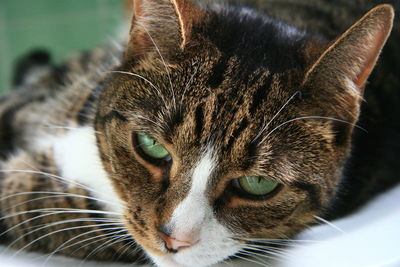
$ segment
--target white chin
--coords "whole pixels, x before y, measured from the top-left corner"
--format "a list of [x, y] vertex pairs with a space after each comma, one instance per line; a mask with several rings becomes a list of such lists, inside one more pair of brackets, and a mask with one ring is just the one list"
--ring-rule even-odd
[[190, 249], [184, 250], [177, 253], [163, 256], [149, 255], [152, 259], [155, 264], [159, 267], [204, 267], [213, 265], [223, 261], [225, 259], [239, 251], [242, 247], [237, 243], [232, 241], [220, 246], [219, 249], [210, 250], [206, 248], [202, 248]]

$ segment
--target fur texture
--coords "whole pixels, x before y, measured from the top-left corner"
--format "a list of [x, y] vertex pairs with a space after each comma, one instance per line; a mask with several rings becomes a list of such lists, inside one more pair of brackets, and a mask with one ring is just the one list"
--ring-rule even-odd
[[[320, 216], [332, 218], [352, 211], [366, 201], [365, 192], [369, 193], [377, 177], [371, 175], [379, 171], [366, 166], [361, 170], [370, 170], [371, 174], [360, 177], [357, 163], [370, 157], [356, 158], [371, 139], [364, 140], [355, 134], [354, 160], [350, 157], [354, 130], [359, 117], [366, 82], [392, 29], [393, 9], [388, 4], [375, 7], [330, 43], [320, 36], [292, 26], [252, 9], [219, 5], [200, 7], [187, 0], [136, 0], [134, 7], [134, 17], [125, 51], [107, 47], [76, 57], [59, 68], [44, 74], [33, 85], [31, 78], [20, 90], [1, 99], [0, 114], [0, 147], [2, 162], [1, 210], [4, 241], [21, 250], [32, 249], [74, 257], [141, 262], [145, 253], [149, 260], [161, 266], [207, 266], [227, 259], [232, 256], [240, 258], [265, 253], [273, 257], [286, 240], [315, 222]], [[238, 182], [244, 177], [257, 177], [275, 182], [279, 185], [270, 193], [261, 196], [248, 193]], [[155, 159], [146, 155], [138, 138], [138, 134], [145, 134], [160, 143], [170, 154], [166, 159]], [[372, 191], [376, 193], [398, 182], [398, 176], [392, 177], [398, 167], [387, 161], [381, 184]], [[384, 152], [386, 158], [399, 151], [394, 146]], [[399, 136], [398, 127], [389, 136]], [[374, 133], [375, 126], [368, 124], [368, 129]], [[357, 186], [354, 192], [346, 191]]]

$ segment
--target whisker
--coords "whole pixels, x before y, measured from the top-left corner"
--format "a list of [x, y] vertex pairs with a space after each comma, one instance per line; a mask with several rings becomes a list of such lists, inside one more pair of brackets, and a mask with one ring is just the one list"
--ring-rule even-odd
[[[200, 65], [196, 65], [198, 66], [196, 67], [194, 72], [191, 76], [185, 87], [184, 91], [183, 91], [181, 99], [181, 106], [183, 103], [183, 101], [185, 97], [187, 90], [188, 92], [189, 86], [192, 82], [194, 77], [197, 73], [200, 67]], [[193, 64], [198, 64], [198, 61], [197, 61]]]
[[237, 254], [235, 254], [234, 257], [250, 262], [263, 266], [271, 267], [269, 265], [263, 262], [260, 262], [255, 260], [240, 256]]
[[128, 75], [139, 78], [143, 80], [149, 84], [158, 94], [161, 98], [166, 106], [168, 106], [163, 95], [159, 89], [149, 80], [142, 76], [138, 74], [124, 71], [113, 70], [115, 71], [107, 71], [113, 73], [118, 73]]
[[255, 258], [263, 262], [264, 264], [269, 265], [271, 264], [271, 261], [282, 262], [283, 262], [283, 259], [269, 255], [265, 254], [261, 254], [253, 252], [245, 251], [241, 250], [240, 253], [241, 255], [245, 255], [251, 257], [251, 258]]
[[[121, 229], [121, 227], [114, 227], [110, 228], [105, 228], [92, 230], [88, 232], [83, 233], [70, 239], [63, 243], [58, 247], [51, 253], [49, 254], [44, 263], [44, 266], [56, 253], [69, 248], [91, 240], [96, 239], [103, 238], [100, 240], [103, 240], [104, 236], [109, 235], [117, 234], [124, 231], [128, 231], [125, 229]], [[115, 231], [105, 234], [92, 237], [84, 239], [69, 245], [65, 247], [68, 243], [83, 236], [94, 233], [102, 231], [109, 231], [111, 230], [115, 230]], [[90, 243], [79, 247], [79, 249], [86, 246], [92, 244]], [[75, 251], [71, 253], [73, 254]]]
[[[72, 180], [56, 175], [53, 174], [40, 171], [28, 170], [0, 170], [0, 173], [15, 173], [13, 172], [22, 173], [37, 174], [46, 176], [47, 177], [58, 180], [58, 181], [63, 182], [67, 184], [72, 184], [77, 186], [81, 188], [90, 192], [93, 192], [100, 195], [106, 196], [106, 194], [102, 192], [100, 192], [94, 189], [82, 184]], [[123, 203], [121, 200], [120, 202], [121, 206]], [[117, 205], [117, 203], [114, 203], [114, 205]]]
[[[140, 256], [137, 259], [138, 263], [140, 261], [146, 261], [147, 259], [147, 258], [144, 253], [142, 253], [138, 255], [134, 255], [136, 256]], [[136, 248], [132, 250], [132, 251], [127, 254], [130, 256], [131, 256], [135, 253], [142, 252], [144, 251], [138, 247], [136, 247]], [[137, 243], [135, 242], [134, 244], [130, 245], [131, 247], [135, 244]]]
[[309, 240], [291, 239], [277, 239], [259, 238], [249, 238], [238, 236], [234, 236], [229, 238], [240, 241], [248, 241], [260, 243], [279, 244], [283, 245], [300, 242], [318, 242], [320, 241], [313, 240]]
[[[98, 252], [99, 252], [103, 249], [107, 248], [107, 246], [111, 246], [117, 243], [122, 242], [129, 239], [130, 237], [121, 236], [117, 236], [112, 238], [108, 241], [102, 244], [101, 244], [84, 258], [79, 266], [83, 266], [81, 265], [87, 261], [90, 257], [94, 255]], [[114, 240], [117, 239], [117, 241]]]
[[246, 251], [240, 251], [240, 254], [244, 256], [247, 256], [253, 259], [257, 259], [258, 260], [264, 264], [264, 266], [268, 266], [269, 264], [270, 263], [264, 260], [266, 259], [264, 259], [258, 255], [253, 253], [249, 253]]
[[[30, 231], [21, 236], [17, 239], [13, 241], [10, 245], [11, 246], [19, 240], [31, 234], [44, 229], [55, 226], [63, 224], [78, 222], [100, 222], [104, 223], [106, 222], [111, 224], [112, 225], [124, 225], [119, 221], [112, 221], [102, 220], [102, 218], [95, 219], [89, 218], [79, 218], [77, 219], [71, 219], [59, 221], [53, 223], [47, 224], [37, 225], [33, 227], [29, 228], [25, 228], [27, 229], [31, 229], [33, 228], [34, 229]], [[26, 222], [26, 221], [23, 222], [19, 224], [27, 223]], [[97, 225], [104, 225], [102, 224], [94, 224]], [[54, 215], [56, 214], [52, 214], [50, 215]]]
[[247, 245], [262, 246], [273, 246], [271, 245], [277, 246], [281, 246], [288, 247], [296, 245], [293, 243], [295, 242], [284, 242], [270, 241], [272, 242], [264, 241], [253, 241], [249, 240], [246, 242], [255, 242], [253, 243], [246, 243]]
[[[136, 245], [136, 244], [135, 240], [133, 240], [129, 242], [123, 246], [119, 249], [118, 248], [117, 252], [119, 255], [116, 260], [117, 261], [130, 249], [135, 245]], [[136, 247], [134, 250], [138, 251], [138, 250]], [[123, 251], [120, 252], [120, 250], [122, 250], [123, 248]]]
[[[115, 236], [107, 236], [103, 235], [101, 239], [93, 241], [87, 244], [83, 245], [83, 247], [85, 247], [91, 245], [95, 243], [101, 242], [105, 240], [115, 238]], [[80, 266], [93, 255], [98, 254], [96, 253], [100, 251], [93, 253], [93, 251], [87, 255], [81, 262], [79, 266]], [[117, 237], [124, 240], [121, 240], [121, 242], [127, 241], [128, 240], [132, 238], [130, 237], [120, 236], [118, 235]], [[102, 244], [98, 245], [95, 250], [99, 250], [104, 244], [103, 242]], [[79, 248], [72, 252], [72, 254], [79, 250]], [[119, 242], [114, 242], [116, 243], [110, 244], [110, 246], [111, 246]], [[106, 249], [106, 247], [102, 249], [102, 250]], [[109, 243], [109, 241], [108, 241], [105, 243]]]
[[3, 201], [9, 198], [23, 195], [38, 194], [48, 194], [53, 196], [47, 196], [31, 199], [27, 201], [21, 202], [16, 205], [9, 207], [4, 211], [7, 211], [17, 207], [21, 205], [36, 201], [50, 198], [65, 197], [69, 197], [82, 198], [90, 200], [94, 200], [100, 202], [102, 202], [119, 207], [120, 206], [116, 204], [109, 201], [98, 199], [100, 198], [91, 197], [83, 195], [76, 194], [70, 193], [57, 192], [45, 191], [34, 191], [30, 192], [22, 192], [6, 196], [2, 198], [0, 198], [0, 201]]
[[145, 120], [151, 123], [159, 128], [163, 128], [163, 126], [159, 123], [157, 123], [157, 122], [146, 117], [138, 114], [134, 114], [131, 112], [129, 112], [118, 110], [114, 108], [110, 109], [112, 110], [123, 114], [126, 114], [132, 117], [133, 117]]
[[146, 28], [144, 24], [141, 24], [141, 27], [145, 30], [151, 41], [155, 47], [161, 59], [166, 70], [170, 85], [172, 96], [173, 101], [175, 109], [176, 109], [176, 99], [173, 85], [169, 69], [162, 55], [158, 46], [155, 42], [151, 35]]
[[300, 91], [296, 91], [285, 103], [272, 118], [260, 131], [257, 135], [252, 141], [251, 143], [254, 143], [264, 132], [269, 126], [277, 117], [289, 104], [297, 95], [301, 95], [301, 93]]
[[[63, 212], [52, 212], [50, 213], [42, 214], [26, 220], [15, 225], [9, 228], [5, 231], [0, 234], [0, 237], [4, 235], [18, 227], [27, 223], [31, 221], [37, 220], [37, 219], [49, 216], [65, 213]], [[106, 221], [109, 222], [119, 222], [122, 220], [118, 220], [107, 218], [93, 217], [95, 218], [81, 218], [77, 220], [81, 221], [85, 221], [85, 219], [88, 219], [88, 221], [94, 221], [98, 220], [100, 222]], [[42, 225], [37, 225], [34, 227], [39, 227]]]
[[[82, 245], [81, 247], [73, 251], [73, 253], [80, 249], [80, 248], [92, 245], [92, 244], [100, 242], [107, 239], [115, 238], [116, 236], [119, 237], [124, 237], [132, 239], [131, 235], [130, 234], [120, 235], [118, 234], [122, 232], [126, 232], [128, 230], [123, 229], [123, 230], [111, 232], [112, 233], [108, 233], [95, 237], [100, 239], [92, 241], [90, 243]], [[94, 238], [86, 239], [85, 238], [85, 242], [94, 239]]]
[[229, 258], [225, 260], [221, 263], [228, 265], [229, 266], [233, 266], [232, 263], [232, 259]]
[[303, 117], [300, 117], [292, 119], [280, 124], [271, 131], [262, 139], [260, 143], [264, 143], [271, 134], [281, 127], [286, 125], [292, 122], [300, 120], [309, 119], [323, 119], [335, 121], [343, 123], [354, 126], [355, 127], [366, 132], [367, 132], [367, 130], [356, 124], [348, 122], [348, 121], [341, 120], [336, 118], [320, 116], [307, 116]]
[[[40, 125], [43, 127], [51, 129], [59, 129], [72, 130], [70, 131], [76, 130], [80, 130], [83, 128], [81, 127], [76, 127], [66, 126], [62, 126], [46, 124], [47, 125]], [[103, 134], [102, 132], [95, 130], [92, 132], [99, 134]]]
[[[0, 170], [0, 173], [23, 173], [34, 174], [43, 175], [49, 178], [51, 178], [57, 180], [66, 184], [71, 183], [81, 188], [86, 190], [95, 192], [90, 188], [84, 185], [66, 178], [60, 176], [45, 172], [37, 170]], [[29, 166], [33, 168], [31, 169], [37, 169], [33, 167], [26, 163]]]
[[[263, 242], [256, 241], [256, 243], [246, 243], [246, 247], [251, 247], [259, 249], [265, 249], [269, 251], [273, 250], [277, 253], [290, 254], [290, 249], [293, 248], [299, 248], [304, 247], [308, 244], [305, 243], [319, 243], [322, 241], [312, 240], [307, 240], [305, 241], [301, 240], [296, 242], [296, 240], [291, 241], [283, 243], [277, 242], [267, 242], [263, 241]], [[271, 247], [273, 246], [278, 246], [276, 247]]]
[[[112, 224], [106, 223], [108, 224], [99, 224], [80, 226], [72, 227], [60, 229], [46, 234], [30, 242], [26, 245], [14, 253], [14, 255], [10, 258], [12, 259], [15, 257], [24, 250], [33, 244], [51, 235], [57, 234], [58, 233], [67, 231], [71, 230], [89, 228], [103, 226], [119, 225], [117, 224]], [[41, 228], [39, 228], [24, 235], [20, 237], [11, 243], [7, 248], [8, 249], [15, 244], [15, 243], [28, 234], [30, 234], [36, 231], [41, 230]], [[47, 227], [55, 226], [54, 224], [43, 227], [42, 229], [49, 228]]]
[[323, 223], [324, 224], [325, 224], [331, 227], [339, 232], [343, 234], [347, 233], [346, 232], [331, 222], [328, 221], [318, 216], [314, 216], [314, 218]]
[[115, 215], [119, 216], [122, 214], [112, 212], [104, 211], [89, 210], [81, 209], [77, 209], [59, 208], [45, 208], [41, 209], [38, 209], [23, 211], [7, 215], [0, 218], [0, 220], [2, 220], [7, 219], [12, 217], [31, 213], [44, 212], [55, 211], [53, 212], [66, 213], [66, 214], [70, 213], [74, 214], [75, 213], [80, 214], [84, 213], [93, 214]]
[[[287, 251], [287, 249], [286, 249], [275, 247], [264, 245], [246, 244], [246, 247], [250, 249], [266, 251], [267, 252], [282, 253], [286, 253]], [[273, 244], [272, 244], [270, 245], [275, 245]]]
[[283, 257], [288, 256], [288, 255], [287, 251], [281, 250], [276, 250], [273, 248], [262, 248], [254, 246], [247, 246], [245, 251], [248, 252], [254, 253], [259, 252], [261, 252], [263, 256], [266, 254], [267, 254], [266, 256], [270, 257], [274, 257], [274, 259], [280, 258]]
[[262, 252], [264, 253], [257, 252], [245, 251], [241, 251], [242, 255], [246, 255], [251, 257], [259, 259], [263, 259], [267, 261], [271, 266], [276, 265], [271, 263], [276, 263], [278, 262], [283, 263], [289, 260], [288, 256], [287, 258], [283, 257], [286, 255], [274, 255], [270, 253], [268, 253]]

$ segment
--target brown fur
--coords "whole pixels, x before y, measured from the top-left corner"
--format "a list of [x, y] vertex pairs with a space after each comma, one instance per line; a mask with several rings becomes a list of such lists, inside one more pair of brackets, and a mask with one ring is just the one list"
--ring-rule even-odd
[[[228, 63], [220, 85], [212, 90], [207, 84], [211, 71], [218, 63], [222, 52], [204, 37], [193, 35], [182, 55], [170, 58], [177, 51], [171, 44], [176, 38], [168, 34], [163, 37], [156, 35], [161, 51], [168, 55], [166, 68], [156, 54], [137, 64], [126, 64], [122, 70], [141, 75], [152, 81], [154, 87], [143, 81], [125, 74], [116, 75], [101, 98], [99, 107], [109, 107], [97, 111], [96, 128], [107, 136], [98, 136], [101, 151], [110, 157], [105, 165], [122, 198], [131, 201], [133, 206], [140, 205], [143, 214], [140, 220], [131, 217], [133, 235], [144, 248], [157, 254], [166, 253], [157, 233], [157, 227], [169, 221], [172, 211], [186, 196], [190, 187], [189, 172], [211, 139], [219, 157], [218, 170], [209, 187], [209, 202], [214, 208], [220, 222], [236, 233], [251, 238], [279, 238], [291, 235], [314, 220], [313, 216], [321, 213], [335, 195], [340, 181], [342, 168], [349, 152], [352, 129], [359, 112], [359, 97], [346, 82], [348, 78], [361, 88], [390, 30], [393, 14], [390, 6], [380, 6], [369, 13], [323, 52], [320, 58], [307, 69], [291, 69], [281, 73], [269, 73], [268, 69], [258, 69], [249, 75], [247, 84], [241, 84], [237, 81], [239, 60], [233, 57]], [[230, 181], [248, 175], [258, 175], [272, 178], [284, 185], [280, 191], [264, 201], [255, 201], [239, 197], [230, 190]], [[170, 151], [173, 161], [171, 168], [155, 170], [142, 162], [130, 140], [135, 132], [147, 132]], [[274, 105], [263, 105], [251, 114], [252, 96], [268, 78], [272, 81], [266, 102]], [[340, 133], [334, 131], [337, 122], [323, 119], [298, 120], [279, 128], [264, 140], [270, 130], [290, 119], [305, 116], [324, 116], [346, 121]], [[301, 99], [295, 99], [279, 116], [272, 120], [277, 112], [297, 90], [301, 90], [304, 94]], [[123, 115], [125, 119], [103, 120], [110, 112], [109, 106]], [[262, 127], [267, 121], [273, 121], [266, 131], [254, 142]], [[202, 110], [202, 126], [196, 126], [196, 110]], [[244, 120], [248, 121], [245, 129], [238, 137], [234, 134]], [[155, 88], [161, 91], [168, 101], [163, 103]], [[334, 141], [339, 133], [344, 142], [338, 144]], [[302, 50], [306, 58], [313, 58], [308, 50]], [[207, 134], [196, 135], [196, 127], [203, 128], [202, 132]], [[151, 122], [135, 117], [136, 114], [148, 118]], [[372, 43], [365, 33], [375, 36]], [[188, 87], [184, 100], [179, 98]], [[137, 103], [158, 103], [144, 106]], [[164, 189], [163, 180], [168, 182], [168, 187]], [[198, 69], [192, 62], [200, 62]], [[168, 120], [176, 117], [179, 122]], [[124, 97], [111, 97], [116, 94]], [[354, 56], [348, 52], [354, 50]], [[164, 174], [161, 180], [159, 172]], [[146, 228], [140, 221], [146, 222]], [[359, 46], [360, 42], [368, 45]], [[172, 79], [173, 88], [169, 86]], [[134, 36], [141, 33], [133, 32]]]
[[[248, 29], [233, 46], [220, 38], [228, 37], [225, 31], [239, 32], [241, 24], [234, 28], [218, 9], [201, 8], [186, 0], [137, 0], [135, 4], [131, 30], [125, 53], [116, 52], [122, 63], [113, 61], [102, 48], [86, 65], [78, 57], [64, 65], [71, 68], [66, 76], [74, 80], [72, 84], [61, 86], [53, 96], [46, 90], [35, 91], [20, 99], [27, 91], [21, 91], [9, 96], [0, 107], [0, 120], [4, 127], [0, 129], [0, 139], [5, 144], [14, 144], [18, 149], [2, 144], [2, 170], [42, 170], [57, 176], [51, 151], [35, 151], [30, 141], [36, 137], [51, 134], [64, 135], [67, 129], [47, 129], [46, 124], [72, 127], [89, 126], [95, 129], [102, 163], [119, 197], [125, 202], [124, 223], [135, 241], [147, 251], [160, 255], [168, 253], [157, 229], [169, 221], [175, 208], [189, 194], [191, 172], [207, 148], [212, 145], [218, 158], [217, 167], [207, 187], [207, 199], [218, 221], [239, 237], [276, 239], [290, 237], [315, 221], [315, 216], [325, 212], [337, 195], [350, 150], [352, 133], [359, 116], [362, 93], [367, 79], [390, 32], [393, 19], [393, 9], [387, 5], [381, 5], [371, 11], [333, 42], [327, 43], [316, 36], [297, 33], [295, 37], [272, 36], [280, 49], [269, 51], [262, 47], [270, 44], [256, 35], [256, 44], [251, 43], [255, 33]], [[30, 192], [40, 189], [88, 195], [83, 189], [61, 183], [37, 173], [3, 173], [1, 195], [5, 197], [21, 191]], [[30, 194], [12, 197], [1, 203], [1, 215], [6, 216], [19, 211], [39, 208], [87, 208], [89, 204], [83, 199], [59, 198], [57, 202], [45, 198], [19, 206], [14, 203], [24, 203], [31, 198]], [[246, 176], [261, 176], [279, 182], [279, 187], [274, 193], [258, 199], [239, 194], [232, 181]], [[173, 161], [156, 165], [142, 156], [135, 139], [136, 133], [146, 133], [159, 142], [170, 152]], [[48, 252], [85, 230], [80, 229], [36, 242], [32, 248]], [[32, 219], [36, 212], [4, 219], [3, 223], [9, 230], [13, 225], [26, 221], [28, 226], [38, 225], [25, 220]], [[98, 259], [114, 260], [115, 254], [124, 244], [117, 244], [94, 256]], [[75, 254], [76, 247], [59, 252], [65, 255], [85, 258], [94, 246], [89, 246]], [[22, 225], [7, 233], [7, 238], [14, 239], [27, 231]], [[65, 218], [61, 215], [46, 217], [45, 223], [57, 222]], [[27, 239], [14, 245], [20, 249], [36, 238], [28, 235]], [[142, 255], [121, 254], [124, 260], [135, 260]], [[77, 214], [67, 218], [85, 218], [88, 214]], [[101, 63], [108, 72], [94, 70]], [[273, 61], [275, 53], [282, 55], [277, 64]], [[262, 23], [256, 18], [252, 21], [254, 27]], [[62, 224], [50, 230], [63, 229]], [[223, 22], [233, 27], [223, 28]], [[9, 113], [13, 106], [18, 111]], [[242, 24], [248, 19], [244, 15]], [[70, 225], [84, 225], [84, 222]], [[49, 229], [39, 232], [45, 234]]]

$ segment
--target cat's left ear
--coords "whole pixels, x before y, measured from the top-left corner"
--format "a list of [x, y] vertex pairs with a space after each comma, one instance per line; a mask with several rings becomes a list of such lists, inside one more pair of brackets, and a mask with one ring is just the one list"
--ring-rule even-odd
[[183, 50], [191, 40], [193, 27], [203, 19], [204, 15], [204, 11], [189, 0], [133, 0], [134, 14], [130, 34], [130, 39], [127, 48], [125, 57], [139, 59], [156, 54], [161, 54], [165, 59], [169, 59]]
[[391, 31], [394, 15], [393, 8], [389, 5], [384, 4], [376, 7], [366, 14], [328, 47], [314, 64], [310, 68], [306, 74], [303, 84], [316, 88], [325, 88], [334, 89], [334, 93], [345, 94], [358, 101], [362, 98], [363, 91], [366, 81], [375, 65], [381, 50], [385, 43]]

